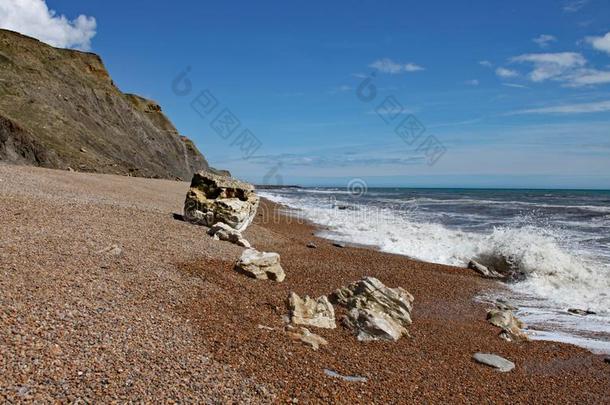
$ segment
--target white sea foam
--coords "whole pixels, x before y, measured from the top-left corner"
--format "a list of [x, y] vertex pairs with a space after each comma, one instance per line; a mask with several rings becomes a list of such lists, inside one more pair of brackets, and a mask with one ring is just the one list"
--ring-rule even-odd
[[[540, 316], [542, 310], [546, 323], [556, 321], [567, 329], [587, 331], [586, 327], [570, 324], [575, 320], [573, 315], [565, 315], [568, 308], [577, 308], [595, 311], [599, 314], [586, 320], [596, 332], [602, 332], [610, 340], [610, 264], [601, 262], [570, 241], [561, 229], [539, 226], [524, 220], [514, 224], [496, 227], [484, 233], [450, 229], [441, 224], [423, 221], [417, 212], [404, 212], [370, 206], [361, 206], [359, 211], [338, 210], [318, 199], [280, 197], [271, 193], [263, 193], [264, 197], [301, 210], [301, 215], [314, 222], [325, 226], [321, 236], [340, 241], [374, 246], [383, 251], [400, 254], [430, 262], [460, 266], [466, 266], [470, 259], [480, 257], [502, 258], [527, 276], [525, 280], [510, 285], [514, 292], [513, 301], [523, 297], [522, 303], [529, 306], [529, 310], [521, 314], [529, 324], [541, 325]], [[581, 344], [589, 338], [574, 335], [574, 343]], [[535, 307], [525, 297], [536, 297], [537, 302]], [[548, 331], [537, 336], [555, 336]], [[561, 332], [561, 341], [571, 334]], [[607, 347], [597, 342], [594, 348]]]

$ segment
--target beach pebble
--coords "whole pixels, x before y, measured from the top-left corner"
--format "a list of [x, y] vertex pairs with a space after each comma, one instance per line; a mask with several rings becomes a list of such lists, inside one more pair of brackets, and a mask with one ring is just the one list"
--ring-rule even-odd
[[345, 244], [337, 242], [334, 242], [332, 245], [339, 248], [344, 248], [345, 246]]
[[473, 355], [473, 359], [477, 362], [494, 368], [501, 372], [509, 372], [515, 368], [515, 364], [512, 362], [500, 356], [494, 354], [482, 353], [478, 352]]
[[309, 248], [313, 248], [313, 249], [317, 248], [317, 245], [315, 243], [311, 242], [309, 242], [306, 246]]
[[330, 377], [342, 379], [342, 380], [350, 382], [366, 382], [369, 380], [365, 377], [357, 376], [349, 376], [340, 374], [335, 371], [328, 369], [324, 369], [324, 373], [328, 376]]

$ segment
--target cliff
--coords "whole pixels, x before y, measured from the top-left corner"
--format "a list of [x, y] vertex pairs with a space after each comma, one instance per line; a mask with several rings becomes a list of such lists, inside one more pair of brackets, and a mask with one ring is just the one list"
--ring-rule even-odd
[[35, 39], [10, 31], [0, 29], [0, 161], [12, 163], [82, 171], [109, 173], [147, 177], [190, 179], [193, 173], [202, 169], [209, 169], [208, 163], [190, 139], [181, 136], [156, 103], [135, 95], [122, 93], [114, 84], [101, 59], [95, 54], [51, 47]]

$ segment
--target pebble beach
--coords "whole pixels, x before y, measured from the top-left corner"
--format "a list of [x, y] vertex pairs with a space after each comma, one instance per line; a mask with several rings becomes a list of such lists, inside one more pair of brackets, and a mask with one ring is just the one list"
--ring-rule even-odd
[[[208, 237], [205, 228], [180, 220], [189, 183], [4, 165], [0, 168], [0, 402], [113, 402], [318, 403], [492, 402], [497, 403], [609, 403], [610, 365], [600, 356], [568, 344], [541, 341], [507, 342], [498, 338], [498, 329], [485, 320], [489, 306], [472, 299], [486, 290], [502, 288], [497, 282], [483, 279], [471, 270], [422, 262], [357, 246], [341, 247], [316, 236], [317, 227], [283, 214], [284, 208], [264, 199], [244, 237], [258, 250], [279, 253], [286, 278], [282, 283], [249, 278], [233, 270], [244, 248]], [[376, 277], [389, 287], [402, 287], [414, 296], [410, 336], [395, 342], [359, 342], [347, 328], [314, 330], [329, 343], [315, 351], [285, 333], [286, 300], [291, 292], [318, 298], [365, 276]], [[515, 363], [513, 370], [504, 374], [471, 359], [476, 352], [497, 354]], [[337, 308], [337, 321], [346, 314]]]

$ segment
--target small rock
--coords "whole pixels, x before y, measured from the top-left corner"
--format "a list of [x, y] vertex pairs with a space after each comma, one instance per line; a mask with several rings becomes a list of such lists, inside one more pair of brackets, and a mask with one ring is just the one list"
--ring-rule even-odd
[[610, 364], [610, 357], [606, 357], [604, 360], [605, 363]]
[[244, 251], [235, 266], [236, 270], [256, 279], [263, 280], [270, 279], [274, 281], [280, 282], [285, 279], [285, 274], [283, 269], [280, 264], [280, 256], [276, 253], [261, 252], [251, 248]]
[[118, 245], [114, 244], [113, 244], [97, 252], [97, 254], [102, 254], [107, 253], [114, 256], [119, 256], [122, 254], [122, 250]]
[[400, 287], [394, 288], [387, 287], [378, 279], [371, 277], [367, 277], [335, 291], [331, 296], [331, 301], [344, 306], [349, 310], [348, 316], [344, 318], [344, 324], [355, 332], [359, 341], [382, 340], [396, 341], [404, 335], [409, 336], [407, 328], [412, 322], [411, 317], [412, 306], [414, 299], [412, 295]]
[[574, 308], [571, 308], [567, 310], [569, 313], [577, 315], [581, 315], [583, 316], [596, 314], [596, 312], [589, 310], [578, 309]]
[[86, 149], [81, 147], [80, 150], [81, 153], [85, 153], [88, 151]]
[[290, 311], [290, 319], [293, 324], [300, 325], [304, 325], [332, 329], [336, 328], [334, 308], [326, 296], [321, 296], [316, 299], [305, 296], [302, 300], [296, 293], [291, 292], [287, 301], [288, 307]]
[[315, 243], [311, 242], [309, 242], [306, 246], [306, 247], [314, 249], [318, 247], [317, 246]]
[[258, 329], [261, 329], [270, 331], [274, 331], [275, 329], [271, 327], [259, 324], [258, 326], [257, 324]]
[[250, 248], [251, 246], [249, 242], [244, 238], [240, 232], [228, 225], [224, 223], [218, 222], [209, 229], [207, 233], [211, 236], [216, 240], [228, 241], [242, 247]]
[[504, 358], [494, 354], [481, 353], [479, 352], [473, 355], [473, 359], [477, 362], [494, 368], [501, 372], [509, 372], [515, 368], [515, 364], [512, 362]]
[[338, 373], [335, 371], [328, 369], [324, 369], [324, 373], [328, 376], [330, 377], [342, 379], [342, 380], [350, 382], [366, 382], [369, 380], [365, 377], [357, 376], [350, 376], [342, 375]]
[[301, 327], [299, 331], [295, 333], [296, 332], [290, 332], [290, 335], [295, 339], [299, 340], [303, 343], [309, 346], [314, 350], [318, 350], [321, 345], [326, 345], [329, 343], [325, 339], [320, 336], [309, 331], [307, 328]]
[[515, 316], [511, 310], [495, 308], [488, 311], [487, 316], [487, 320], [493, 325], [503, 329], [499, 336], [503, 339], [509, 341], [524, 341], [528, 340], [527, 335], [521, 329], [525, 327], [525, 324]]
[[345, 248], [345, 244], [339, 242], [335, 242], [331, 244], [334, 246], [340, 248]]
[[501, 274], [471, 259], [468, 265], [468, 268], [474, 270], [483, 276], [487, 278], [503, 278], [505, 277]]

